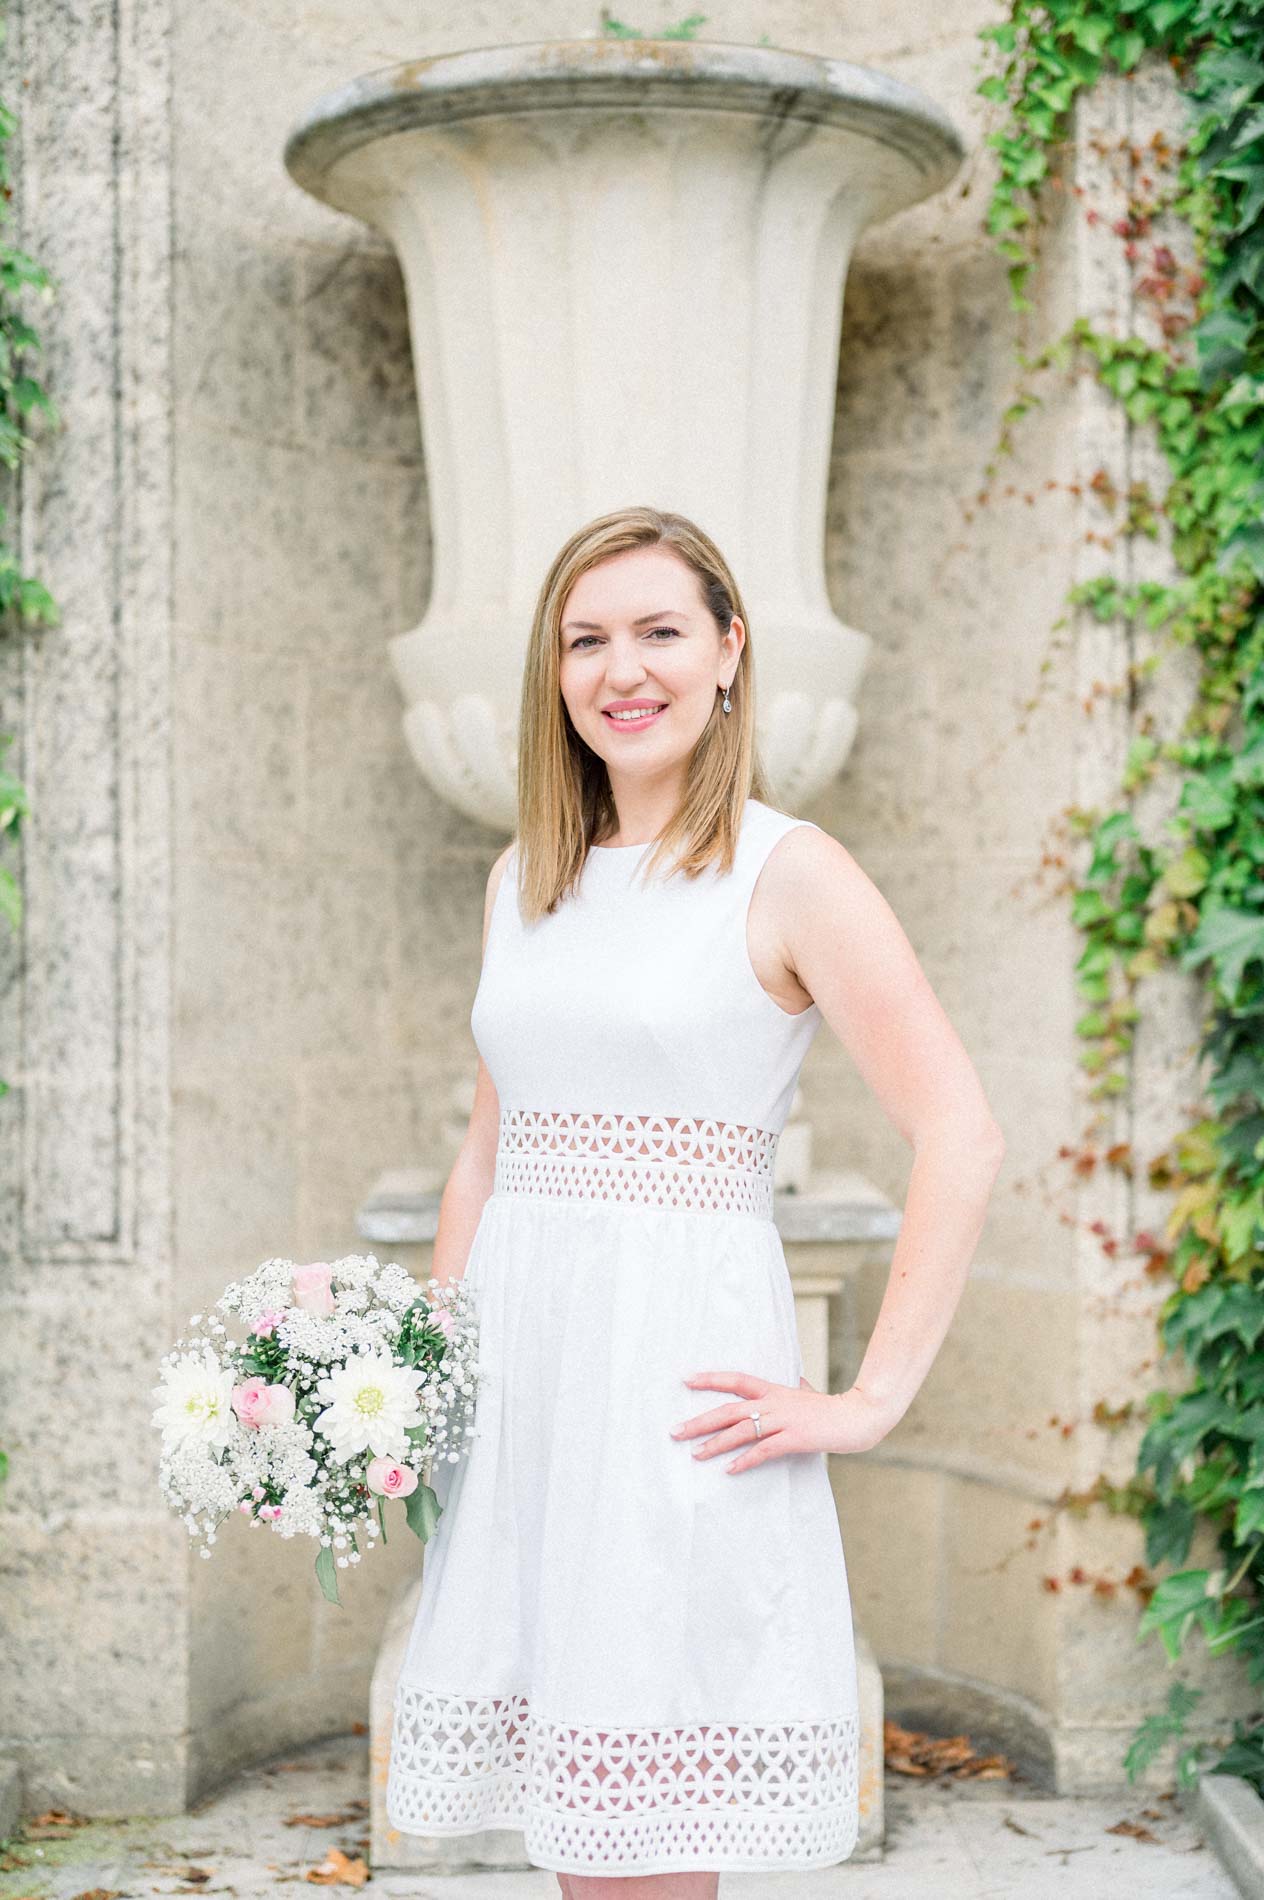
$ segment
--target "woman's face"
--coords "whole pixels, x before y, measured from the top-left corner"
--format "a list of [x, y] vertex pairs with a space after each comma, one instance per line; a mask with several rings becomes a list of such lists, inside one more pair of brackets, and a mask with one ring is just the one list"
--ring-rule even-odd
[[625, 551], [584, 572], [572, 586], [561, 613], [560, 690], [575, 731], [607, 765], [614, 788], [621, 778], [658, 779], [682, 772], [716, 705], [717, 687], [732, 681], [746, 633], [736, 616], [723, 639], [703, 599], [699, 577], [675, 553], [660, 545]]

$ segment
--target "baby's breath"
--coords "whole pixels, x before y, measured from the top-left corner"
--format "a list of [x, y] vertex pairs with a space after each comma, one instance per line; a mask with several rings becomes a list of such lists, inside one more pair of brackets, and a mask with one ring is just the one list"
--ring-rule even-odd
[[[405, 1268], [369, 1255], [348, 1255], [329, 1264], [329, 1313], [296, 1304], [293, 1261], [276, 1256], [226, 1288], [209, 1313], [193, 1314], [184, 1337], [162, 1358], [154, 1422], [164, 1430], [159, 1473], [163, 1493], [207, 1558], [221, 1522], [234, 1512], [286, 1539], [309, 1535], [318, 1545], [317, 1573], [326, 1595], [338, 1601], [332, 1569], [360, 1564], [359, 1536], [372, 1549], [380, 1536], [378, 1513], [388, 1498], [365, 1483], [374, 1456], [412, 1475], [420, 1492], [433, 1461], [456, 1462], [469, 1449], [479, 1381], [477, 1328], [472, 1295], [462, 1282], [418, 1284]], [[237, 1409], [240, 1388], [255, 1385], [267, 1396], [283, 1392], [279, 1414], [246, 1424]], [[424, 1515], [409, 1508], [408, 1521], [420, 1534]], [[224, 1319], [235, 1319], [246, 1337], [233, 1339]], [[430, 1521], [441, 1509], [430, 1491]]]

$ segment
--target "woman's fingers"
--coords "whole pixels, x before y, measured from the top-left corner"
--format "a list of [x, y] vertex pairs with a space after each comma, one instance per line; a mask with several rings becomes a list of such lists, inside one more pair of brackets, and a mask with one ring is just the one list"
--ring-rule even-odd
[[768, 1388], [768, 1381], [742, 1371], [697, 1372], [685, 1380], [684, 1384], [694, 1387], [713, 1388], [737, 1393], [743, 1396], [757, 1397]]
[[781, 1431], [761, 1417], [761, 1430], [758, 1438], [750, 1415], [760, 1401], [779, 1391], [784, 1393], [788, 1388], [777, 1388], [768, 1380], [743, 1372], [699, 1372], [684, 1382], [692, 1388], [717, 1389], [741, 1394], [741, 1399], [678, 1422], [672, 1429], [672, 1437], [683, 1439], [706, 1435], [706, 1442], [693, 1451], [692, 1456], [700, 1460], [736, 1450], [743, 1456], [725, 1469], [732, 1471], [781, 1453], [783, 1446], [770, 1453], [765, 1448]]
[[766, 1421], [761, 1420], [761, 1434], [757, 1440], [753, 1421], [746, 1414], [727, 1429], [718, 1431], [693, 1452], [693, 1456], [701, 1459], [740, 1448], [744, 1450], [757, 1443], [766, 1442], [773, 1434], [773, 1430]]
[[682, 1420], [671, 1429], [674, 1437], [690, 1437], [717, 1430], [748, 1414], [750, 1408], [742, 1404], [730, 1403]]
[[788, 1454], [784, 1443], [786, 1434], [782, 1432], [769, 1435], [765, 1433], [763, 1438], [744, 1448], [738, 1457], [725, 1467], [726, 1473], [738, 1472]]

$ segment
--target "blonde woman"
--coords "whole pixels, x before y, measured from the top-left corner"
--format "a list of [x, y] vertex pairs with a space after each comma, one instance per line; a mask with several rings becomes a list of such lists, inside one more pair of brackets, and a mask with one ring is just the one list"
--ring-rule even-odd
[[[681, 515], [632, 507], [590, 522], [566, 541], [543, 581], [531, 632], [521, 701], [517, 834], [488, 877], [482, 972], [470, 1022], [480, 1057], [470, 1126], [443, 1195], [433, 1270], [441, 1282], [464, 1275], [479, 1314], [481, 1389], [470, 1457], [435, 1473], [445, 1511], [425, 1554], [422, 1594], [396, 1697], [387, 1804], [392, 1825], [422, 1836], [520, 1828], [531, 1863], [554, 1871], [566, 1900], [715, 1900], [720, 1871], [810, 1868], [846, 1859], [858, 1832], [857, 1687], [848, 1579], [825, 1455], [872, 1449], [902, 1416], [933, 1361], [960, 1297], [1003, 1149], [978, 1077], [891, 909], [840, 842], [770, 805], [755, 749], [753, 641], [735, 579], [707, 534]], [[905, 1209], [885, 1297], [854, 1384], [840, 1394], [817, 1391], [802, 1376], [791, 1285], [772, 1211], [772, 1160], [805, 1054], [823, 1017], [914, 1151]]]

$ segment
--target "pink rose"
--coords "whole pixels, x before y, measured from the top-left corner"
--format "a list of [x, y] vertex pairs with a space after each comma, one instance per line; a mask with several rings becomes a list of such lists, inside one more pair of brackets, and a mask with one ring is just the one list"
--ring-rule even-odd
[[295, 1304], [303, 1310], [316, 1315], [329, 1315], [335, 1311], [335, 1302], [331, 1286], [332, 1266], [326, 1263], [313, 1263], [294, 1269], [291, 1277]]
[[294, 1393], [286, 1386], [269, 1384], [261, 1378], [256, 1377], [234, 1386], [231, 1397], [232, 1407], [243, 1425], [253, 1428], [286, 1423], [293, 1419], [295, 1412]]
[[447, 1307], [437, 1306], [432, 1309], [430, 1316], [432, 1322], [443, 1331], [446, 1336], [451, 1337], [456, 1325], [455, 1317]]
[[378, 1456], [371, 1461], [366, 1469], [365, 1480], [370, 1490], [385, 1497], [405, 1497], [415, 1491], [418, 1481], [416, 1471], [385, 1456]]
[[260, 1315], [253, 1329], [254, 1334], [259, 1337], [271, 1337], [277, 1326], [284, 1318], [284, 1311], [268, 1310]]

